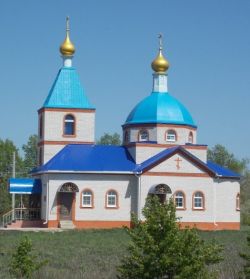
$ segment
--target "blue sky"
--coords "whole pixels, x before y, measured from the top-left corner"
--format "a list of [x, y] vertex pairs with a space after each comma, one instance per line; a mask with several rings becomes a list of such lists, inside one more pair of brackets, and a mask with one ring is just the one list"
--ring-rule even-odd
[[239, 158], [250, 157], [249, 145], [250, 141], [250, 33], [250, 0], [188, 0], [156, 0], [152, 1], [134, 0], [98, 0], [42, 0], [9, 0], [1, 2], [0, 19], [1, 32], [0, 45], [1, 60], [0, 91], [1, 114], [0, 129], [0, 137], [4, 139], [9, 138], [19, 147], [26, 143], [29, 136], [37, 132], [37, 111], [42, 105], [62, 63], [58, 48], [65, 37], [65, 17], [70, 15], [71, 38], [77, 48], [73, 62], [80, 76], [85, 91], [91, 102], [96, 108], [96, 137], [98, 138], [105, 132], [121, 134], [121, 127], [132, 108], [142, 99], [152, 92], [152, 71], [150, 65], [157, 53], [158, 47], [157, 35], [161, 32], [164, 36], [164, 52], [170, 63], [168, 82], [170, 93], [184, 104], [190, 111], [198, 127], [198, 142], [212, 146], [219, 143], [224, 145]]

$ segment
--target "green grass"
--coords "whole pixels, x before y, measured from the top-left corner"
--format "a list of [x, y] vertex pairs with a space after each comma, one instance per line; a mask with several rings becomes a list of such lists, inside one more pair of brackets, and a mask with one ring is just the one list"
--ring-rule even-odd
[[[87, 279], [116, 278], [116, 268], [124, 254], [126, 254], [126, 249], [129, 239], [124, 230], [120, 229], [114, 229], [112, 230], [87, 230], [56, 232], [28, 232], [0, 231], [0, 278], [6, 279], [10, 278], [8, 267], [11, 255], [21, 238], [26, 234], [32, 241], [35, 252], [41, 260], [46, 259], [50, 262], [39, 271], [34, 276], [35, 279], [45, 278], [58, 279], [64, 278], [68, 279], [72, 278], [76, 279], [81, 278]], [[239, 252], [243, 252], [247, 250], [247, 244], [246, 237], [250, 229], [246, 228], [240, 231], [199, 232], [203, 238], [208, 241], [214, 239], [218, 242], [224, 245], [224, 261], [215, 268], [219, 270], [219, 278], [224, 279], [239, 278], [238, 273], [242, 269], [244, 262], [239, 256]]]

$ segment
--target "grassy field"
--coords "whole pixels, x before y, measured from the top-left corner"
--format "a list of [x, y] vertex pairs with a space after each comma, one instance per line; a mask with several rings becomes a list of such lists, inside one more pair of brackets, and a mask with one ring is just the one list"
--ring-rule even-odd
[[[34, 275], [35, 279], [45, 279], [49, 278], [58, 279], [71, 278], [75, 279], [82, 278], [87, 279], [112, 278], [116, 278], [116, 267], [125, 253], [126, 255], [126, 248], [130, 239], [122, 229], [115, 229], [113, 230], [90, 230], [55, 232], [28, 232], [0, 231], [0, 278], [8, 279], [10, 276], [8, 272], [8, 267], [11, 255], [17, 244], [24, 235], [30, 237], [33, 243], [34, 249], [39, 258], [49, 260], [48, 265], [44, 266], [38, 273]], [[250, 228], [245, 228], [240, 231], [201, 232], [201, 237], [208, 241], [214, 239], [224, 245], [224, 261], [215, 268], [219, 270], [219, 278], [224, 279], [239, 278], [239, 272], [242, 268], [244, 263], [239, 256], [239, 252], [246, 251], [247, 247], [246, 238]]]

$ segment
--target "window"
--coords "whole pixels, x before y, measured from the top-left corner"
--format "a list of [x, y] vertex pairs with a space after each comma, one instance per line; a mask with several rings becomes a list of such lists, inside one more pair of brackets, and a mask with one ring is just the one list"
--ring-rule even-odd
[[75, 133], [75, 120], [74, 116], [70, 115], [66, 115], [64, 121], [64, 135], [74, 135]]
[[176, 209], [184, 209], [185, 207], [185, 200], [184, 193], [180, 191], [179, 191], [175, 193], [174, 198]]
[[144, 131], [140, 131], [139, 134], [139, 141], [148, 141], [149, 139], [149, 135], [147, 130], [142, 130]]
[[194, 133], [190, 132], [188, 138], [188, 143], [193, 143], [193, 134]]
[[83, 191], [82, 194], [82, 207], [86, 207], [91, 208], [93, 207], [93, 194], [91, 190], [87, 190], [87, 189]]
[[177, 139], [176, 132], [173, 130], [168, 130], [167, 133], [166, 137], [166, 141], [171, 142], [175, 142]]
[[240, 211], [240, 194], [238, 193], [236, 197], [236, 210], [239, 211]]
[[118, 196], [116, 191], [112, 190], [111, 190], [107, 192], [106, 201], [106, 207], [111, 208], [117, 208], [118, 206]]
[[124, 143], [129, 143], [130, 141], [130, 136], [129, 131], [125, 131], [124, 136]]
[[43, 149], [40, 147], [38, 151], [39, 153], [39, 158], [38, 156], [39, 159], [38, 164], [39, 166], [43, 164]]
[[39, 122], [39, 137], [42, 138], [43, 136], [43, 115], [40, 115]]
[[203, 193], [199, 192], [196, 192], [193, 197], [193, 209], [204, 209], [204, 197]]

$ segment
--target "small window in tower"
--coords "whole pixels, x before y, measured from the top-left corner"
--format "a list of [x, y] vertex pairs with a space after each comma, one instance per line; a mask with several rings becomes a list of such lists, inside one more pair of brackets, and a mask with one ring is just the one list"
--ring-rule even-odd
[[168, 130], [166, 136], [166, 141], [171, 142], [175, 142], [177, 138], [176, 133], [174, 130]]
[[193, 134], [194, 133], [190, 132], [188, 138], [188, 143], [193, 143]]
[[238, 193], [236, 197], [236, 210], [239, 211], [240, 211], [240, 194]]
[[126, 144], [130, 142], [130, 136], [129, 131], [125, 131], [124, 136], [124, 143]]
[[140, 143], [142, 141], [148, 141], [149, 139], [149, 135], [147, 130], [143, 130], [139, 132], [139, 139]]
[[42, 138], [43, 136], [43, 115], [40, 115], [39, 122], [39, 137]]
[[66, 115], [64, 122], [64, 135], [74, 135], [75, 133], [75, 120], [74, 116], [70, 115]]

